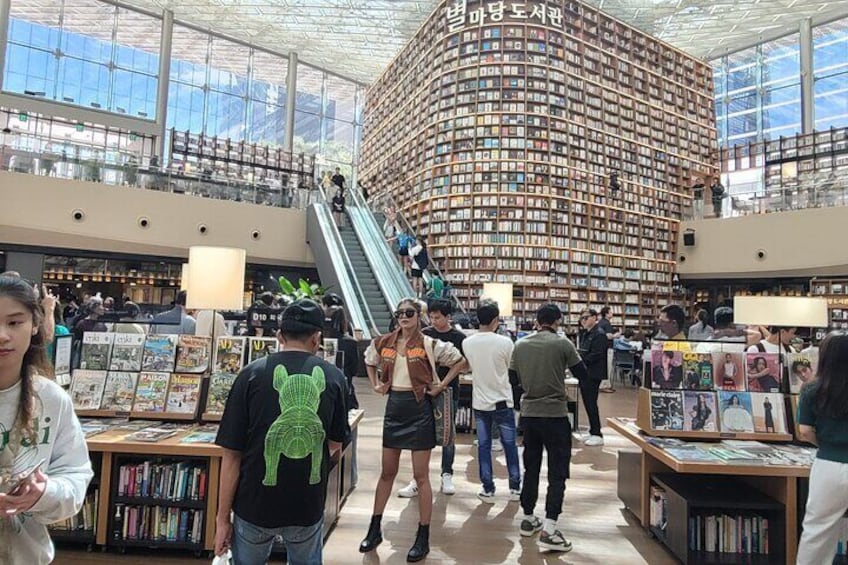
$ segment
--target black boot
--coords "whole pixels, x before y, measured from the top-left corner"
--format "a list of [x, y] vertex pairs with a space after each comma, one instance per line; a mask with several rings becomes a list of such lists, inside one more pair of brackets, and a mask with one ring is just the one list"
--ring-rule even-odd
[[382, 515], [376, 515], [372, 516], [370, 525], [366, 536], [359, 546], [359, 551], [362, 553], [366, 553], [375, 549], [383, 540], [381, 530], [381, 523]]
[[407, 562], [417, 562], [423, 560], [429, 552], [429, 525], [423, 525], [419, 524], [418, 530], [415, 542], [407, 556]]

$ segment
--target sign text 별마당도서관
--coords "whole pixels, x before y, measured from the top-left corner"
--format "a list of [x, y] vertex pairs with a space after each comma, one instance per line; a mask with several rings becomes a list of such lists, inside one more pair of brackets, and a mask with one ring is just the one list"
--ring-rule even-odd
[[510, 2], [501, 0], [485, 2], [481, 0], [475, 8], [469, 9], [467, 0], [457, 0], [452, 4], [447, 5], [447, 20], [449, 32], [456, 32], [469, 25], [478, 26], [488, 23], [495, 23], [502, 22], [506, 18], [511, 21], [525, 21], [529, 20], [560, 29], [563, 25], [563, 12], [561, 7], [548, 5], [545, 1], [531, 2]]

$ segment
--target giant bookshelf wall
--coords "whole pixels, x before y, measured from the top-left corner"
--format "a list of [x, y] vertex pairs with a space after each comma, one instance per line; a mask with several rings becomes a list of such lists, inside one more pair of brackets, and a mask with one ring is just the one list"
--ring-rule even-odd
[[[712, 71], [708, 65], [579, 2], [537, 0], [515, 3], [481, 0], [443, 1], [367, 93], [360, 176], [371, 180], [375, 193], [390, 191], [413, 226], [429, 237], [430, 251], [468, 307], [487, 281], [513, 282], [519, 290], [514, 306], [518, 318], [528, 317], [543, 301], [553, 300], [568, 308], [575, 324], [579, 306], [610, 304], [617, 324], [646, 327], [670, 298], [679, 221], [695, 178], [715, 174], [716, 133], [714, 120]], [[610, 189], [610, 173], [617, 172], [621, 190]]]

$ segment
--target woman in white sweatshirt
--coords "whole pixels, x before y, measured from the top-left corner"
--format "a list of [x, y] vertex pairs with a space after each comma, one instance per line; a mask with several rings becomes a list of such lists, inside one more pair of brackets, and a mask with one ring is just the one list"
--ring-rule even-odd
[[69, 397], [61, 387], [43, 375], [50, 374], [43, 341], [39, 328], [42, 312], [32, 287], [21, 278], [0, 276], [0, 563], [7, 565], [42, 565], [52, 562], [55, 553], [47, 528], [48, 524], [71, 517], [81, 509], [92, 473], [84, 436]]

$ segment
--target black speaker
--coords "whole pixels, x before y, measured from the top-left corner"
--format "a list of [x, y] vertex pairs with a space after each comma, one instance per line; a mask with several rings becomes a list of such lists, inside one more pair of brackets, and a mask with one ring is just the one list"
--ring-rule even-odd
[[695, 233], [692, 231], [688, 231], [683, 233], [683, 240], [684, 246], [695, 246]]

